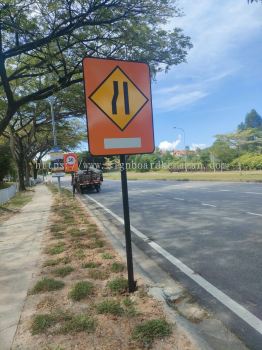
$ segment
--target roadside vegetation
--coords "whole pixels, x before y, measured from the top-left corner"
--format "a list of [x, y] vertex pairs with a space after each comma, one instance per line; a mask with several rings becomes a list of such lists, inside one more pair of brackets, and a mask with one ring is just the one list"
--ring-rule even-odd
[[[175, 332], [172, 325], [166, 320], [161, 304], [150, 297], [147, 293], [147, 288], [139, 278], [138, 283], [138, 290], [134, 293], [129, 295], [128, 290], [127, 273], [125, 265], [87, 214], [81, 203], [72, 197], [69, 191], [63, 190], [60, 196], [55, 186], [50, 186], [54, 199], [52, 210], [52, 220], [43, 250], [44, 257], [41, 270], [28, 294], [27, 304], [31, 306], [21, 321], [16, 339], [16, 346], [27, 350], [40, 349], [58, 349], [110, 349], [128, 350], [143, 349], [157, 349], [172, 350], [177, 341]], [[64, 238], [56, 237], [60, 233]]]
[[31, 200], [33, 196], [33, 190], [27, 190], [29, 191], [20, 192], [18, 193], [6, 203], [1, 205], [0, 206], [0, 223], [6, 220], [13, 215], [21, 210], [21, 208], [31, 201]]
[[[262, 182], [262, 171], [240, 171], [210, 172], [171, 172], [167, 170], [163, 170], [155, 172], [140, 172], [128, 171], [128, 180], [165, 180], [188, 181], [205, 181], [244, 182]], [[109, 172], [104, 174], [104, 178], [114, 180], [120, 180], [120, 172]]]

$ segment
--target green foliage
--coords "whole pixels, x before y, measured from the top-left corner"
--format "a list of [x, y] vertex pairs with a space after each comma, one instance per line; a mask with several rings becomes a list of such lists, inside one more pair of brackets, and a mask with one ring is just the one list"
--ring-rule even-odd
[[79, 301], [83, 299], [92, 294], [94, 290], [94, 286], [91, 282], [85, 281], [81, 281], [77, 283], [76, 283], [69, 293], [69, 297], [73, 300], [75, 301]]
[[83, 314], [78, 315], [74, 316], [69, 320], [67, 320], [61, 328], [60, 327], [59, 333], [64, 334], [81, 332], [85, 332], [90, 333], [94, 331], [96, 326], [96, 322], [93, 318]]
[[124, 314], [124, 310], [121, 306], [119, 302], [114, 300], [106, 300], [96, 305], [96, 309], [99, 314], [111, 314], [116, 316], [120, 316]]
[[7, 142], [0, 138], [0, 185], [6, 175], [8, 175], [12, 173], [14, 173], [13, 166], [12, 158], [9, 146]]
[[64, 283], [61, 281], [56, 280], [48, 278], [43, 278], [42, 280], [38, 281], [34, 287], [31, 292], [31, 294], [35, 294], [53, 291], [61, 289], [64, 287]]
[[231, 164], [234, 168], [238, 168], [240, 170], [258, 170], [262, 169], [262, 154], [256, 154], [246, 153], [235, 159], [231, 162]]
[[88, 276], [92, 279], [99, 280], [104, 280], [108, 278], [109, 276], [109, 275], [108, 271], [104, 270], [95, 269], [91, 269], [89, 272]]
[[31, 327], [31, 331], [32, 335], [34, 335], [46, 332], [46, 330], [55, 324], [55, 317], [54, 319], [53, 315], [45, 314], [40, 314], [35, 316], [34, 316]]
[[262, 119], [260, 115], [256, 112], [257, 111], [253, 109], [246, 115], [245, 120], [245, 122], [243, 122], [238, 126], [238, 130], [242, 131], [246, 129], [255, 128], [261, 128], [262, 126]]
[[111, 271], [113, 272], [117, 272], [115, 273], [119, 272], [123, 272], [125, 268], [125, 265], [121, 263], [115, 262], [111, 265]]
[[56, 274], [54, 275], [60, 277], [64, 277], [66, 276], [75, 270], [74, 269], [74, 268], [70, 266], [66, 266], [64, 267], [63, 267], [55, 269], [53, 273]]
[[216, 160], [220, 162], [228, 163], [232, 161], [238, 154], [237, 150], [234, 148], [230, 147], [228, 143], [224, 141], [220, 140], [216, 140], [213, 144], [211, 148], [210, 147], [210, 152], [214, 155]]
[[100, 256], [104, 259], [113, 259], [113, 256], [109, 253], [105, 252], [107, 253], [104, 253]]
[[48, 251], [48, 254], [52, 255], [56, 255], [61, 253], [65, 251], [65, 247], [63, 243], [60, 243], [56, 245], [49, 248], [48, 247], [47, 253]]
[[75, 115], [74, 110], [83, 112], [84, 108], [82, 87], [73, 94], [64, 93], [63, 89], [73, 86], [82, 81], [81, 61], [84, 56], [123, 58], [136, 61], [149, 62], [153, 76], [158, 71], [166, 70], [173, 65], [185, 62], [187, 53], [192, 46], [188, 37], [184, 35], [181, 29], [177, 28], [168, 31], [163, 29], [166, 21], [181, 14], [172, 0], [136, 0], [131, 2], [127, 0], [117, 0], [113, 2], [91, 2], [88, 6], [81, 0], [70, 2], [62, 0], [48, 2], [41, 0], [34, 3], [24, 0], [18, 2], [10, 1], [1, 9], [3, 58], [3, 64], [7, 73], [6, 84], [3, 84], [2, 92], [0, 122], [0, 134], [4, 130], [15, 114], [26, 106], [32, 108], [34, 101], [43, 100], [55, 93], [60, 94], [65, 109], [72, 111], [71, 116]]
[[85, 263], [81, 266], [84, 268], [90, 268], [91, 269], [99, 267], [100, 264], [93, 262], [87, 262], [89, 263]]
[[160, 319], [156, 319], [154, 320], [146, 321], [140, 324], [135, 327], [132, 334], [132, 338], [147, 348], [151, 347], [155, 339], [161, 339], [170, 335], [172, 331], [172, 329], [171, 325], [166, 322], [165, 320]]
[[110, 281], [109, 281], [107, 285], [111, 292], [112, 292], [115, 294], [122, 294], [127, 292], [128, 288], [128, 282], [126, 278], [120, 277], [121, 278], [116, 278]]

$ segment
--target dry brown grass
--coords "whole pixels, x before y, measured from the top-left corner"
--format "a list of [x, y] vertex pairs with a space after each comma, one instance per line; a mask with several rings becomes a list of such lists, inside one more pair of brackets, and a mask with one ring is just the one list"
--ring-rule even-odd
[[[146, 287], [141, 279], [137, 280], [138, 290], [129, 297], [126, 286], [126, 270], [120, 258], [103, 235], [92, 221], [82, 204], [68, 193], [62, 192], [62, 199], [58, 193], [54, 193], [54, 199], [52, 221], [49, 234], [46, 236], [43, 249], [44, 259], [38, 280], [45, 278], [51, 278], [59, 273], [59, 279], [65, 284], [61, 290], [48, 291], [35, 295], [29, 295], [17, 334], [13, 348], [30, 350], [41, 349], [54, 349], [67, 350], [71, 349], [86, 350], [129, 350], [142, 349], [144, 343], [140, 336], [139, 341], [132, 335], [137, 326], [146, 321], [157, 319], [164, 320], [165, 316], [161, 304], [149, 297], [145, 291]], [[170, 350], [176, 349], [177, 335], [173, 330], [171, 334], [159, 340], [153, 341], [149, 348], [156, 350]], [[63, 244], [64, 250], [58, 249], [57, 255], [50, 255], [50, 247], [59, 247], [61, 241], [53, 236], [60, 232], [63, 232]], [[69, 215], [70, 219], [65, 226], [65, 220]], [[179, 349], [192, 350], [191, 346]], [[70, 274], [62, 273], [70, 269]]]

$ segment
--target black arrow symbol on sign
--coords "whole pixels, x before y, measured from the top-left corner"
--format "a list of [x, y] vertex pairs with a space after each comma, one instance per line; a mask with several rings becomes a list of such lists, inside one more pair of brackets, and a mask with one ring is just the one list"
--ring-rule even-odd
[[[113, 88], [114, 94], [112, 100], [112, 114], [117, 114], [117, 101], [119, 93], [118, 82], [119, 81], [113, 81]], [[128, 87], [128, 83], [127, 82], [123, 82], [124, 99], [125, 111], [125, 115], [130, 114], [129, 101]]]

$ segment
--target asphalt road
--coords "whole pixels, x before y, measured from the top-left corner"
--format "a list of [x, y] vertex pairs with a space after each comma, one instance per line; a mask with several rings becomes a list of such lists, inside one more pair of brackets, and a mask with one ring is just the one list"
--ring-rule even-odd
[[[233, 308], [243, 307], [251, 314], [244, 315], [247, 319], [252, 315], [262, 321], [262, 185], [253, 183], [190, 182], [160, 181], [129, 181], [129, 198], [131, 222], [133, 226], [174, 257], [178, 259], [206, 281], [237, 303]], [[168, 271], [183, 282], [202, 303], [206, 304], [219, 314], [224, 321], [253, 349], [262, 350], [262, 331], [261, 324], [255, 320], [258, 330], [252, 327], [209, 294], [193, 281], [167, 262], [164, 256], [158, 257], [148, 249], [148, 254], [155, 258], [159, 258], [161, 263]], [[120, 217], [123, 217], [121, 190], [121, 182], [105, 180], [100, 194], [91, 193], [87, 195], [94, 199]]]

